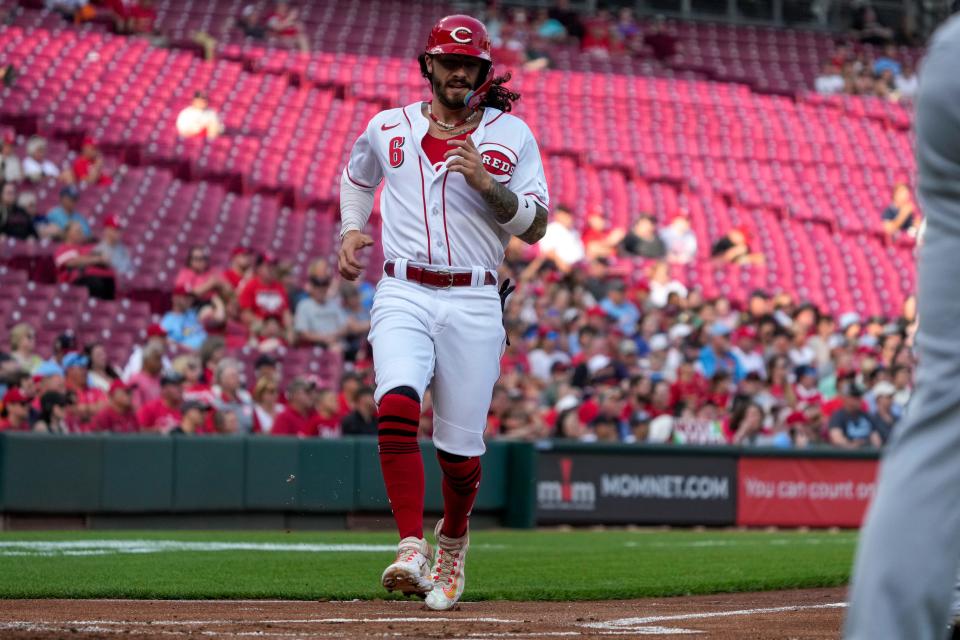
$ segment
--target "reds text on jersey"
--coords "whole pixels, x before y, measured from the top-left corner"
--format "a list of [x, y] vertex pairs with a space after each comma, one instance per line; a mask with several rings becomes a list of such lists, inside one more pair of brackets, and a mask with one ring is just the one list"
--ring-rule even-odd
[[[421, 112], [421, 101], [402, 108], [386, 110], [374, 116], [354, 146], [347, 167], [348, 179], [359, 188], [374, 189], [384, 177], [387, 181], [381, 196], [382, 240], [386, 260], [405, 258], [413, 262], [455, 268], [481, 267], [496, 271], [511, 235], [500, 228], [479, 193], [467, 184], [462, 175], [448, 171], [444, 163], [432, 166], [420, 144], [429, 129], [429, 122]], [[489, 107], [484, 109], [480, 124], [470, 135], [482, 156], [486, 170], [496, 180], [518, 195], [530, 195], [548, 209], [549, 196], [538, 146], [528, 126], [518, 117]]]

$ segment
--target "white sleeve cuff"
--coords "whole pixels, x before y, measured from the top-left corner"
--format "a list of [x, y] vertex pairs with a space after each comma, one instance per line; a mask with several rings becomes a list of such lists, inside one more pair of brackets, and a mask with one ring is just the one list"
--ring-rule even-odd
[[499, 226], [512, 235], [517, 236], [521, 235], [529, 229], [535, 218], [537, 202], [532, 196], [518, 195], [518, 208], [516, 214], [507, 222]]

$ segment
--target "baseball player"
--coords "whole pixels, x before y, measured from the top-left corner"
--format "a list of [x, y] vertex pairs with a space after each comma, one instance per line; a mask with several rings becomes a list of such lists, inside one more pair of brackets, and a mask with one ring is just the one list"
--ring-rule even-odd
[[916, 107], [916, 141], [920, 195], [928, 229], [919, 255], [918, 290], [919, 329], [915, 340], [918, 358], [917, 383], [904, 419], [894, 432], [881, 468], [878, 489], [862, 532], [854, 572], [844, 637], [859, 640], [905, 639], [922, 640], [947, 637], [952, 586], [960, 560], [960, 420], [960, 300], [956, 290], [960, 275], [960, 177], [960, 79], [955, 70], [960, 55], [960, 17], [954, 17], [935, 34], [923, 65]]
[[[385, 569], [381, 581], [386, 590], [421, 595], [430, 609], [445, 610], [457, 604], [465, 585], [464, 565], [469, 542], [468, 521], [481, 478], [479, 457], [485, 450], [483, 430], [506, 339], [496, 272], [512, 235], [532, 244], [543, 236], [547, 223], [549, 198], [538, 146], [526, 123], [508, 113], [519, 95], [503, 87], [510, 75], [495, 76], [485, 25], [470, 16], [455, 15], [443, 18], [432, 28], [418, 63], [432, 90], [431, 100], [381, 112], [373, 118], [355, 144], [341, 180], [340, 202], [342, 223], [339, 269], [345, 279], [356, 279], [362, 271], [357, 252], [373, 242], [363, 231], [373, 206], [375, 188], [384, 180], [381, 198], [382, 233], [385, 262], [372, 307], [370, 338], [375, 366], [380, 463], [390, 503], [401, 539], [395, 561]], [[431, 549], [423, 535], [424, 469], [417, 439], [421, 398], [432, 381], [434, 440], [442, 473], [444, 515], [435, 528], [437, 548], [430, 568]]]

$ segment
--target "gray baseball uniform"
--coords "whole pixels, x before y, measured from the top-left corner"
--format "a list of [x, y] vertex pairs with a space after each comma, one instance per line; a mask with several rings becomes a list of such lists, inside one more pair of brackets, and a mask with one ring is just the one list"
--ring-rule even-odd
[[918, 368], [916, 389], [903, 420], [895, 432], [881, 466], [878, 490], [862, 532], [855, 565], [844, 637], [859, 640], [914, 640], [941, 639], [947, 637], [952, 591], [960, 561], [960, 72], [960, 17], [954, 17], [935, 34], [921, 71], [915, 123], [920, 199], [927, 222], [924, 245], [919, 254], [918, 293], [920, 326], [917, 337]]

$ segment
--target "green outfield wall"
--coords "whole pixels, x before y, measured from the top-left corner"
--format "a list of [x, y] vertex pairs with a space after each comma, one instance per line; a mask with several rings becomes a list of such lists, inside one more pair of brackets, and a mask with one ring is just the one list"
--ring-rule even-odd
[[[24, 522], [54, 522], [77, 527], [332, 528], [389, 525], [389, 513], [374, 438], [310, 439], [255, 437], [173, 437], [138, 435], [94, 435], [54, 436], [26, 433], [0, 434], [0, 512], [7, 527]], [[483, 461], [483, 480], [474, 510], [475, 520], [485, 525], [527, 528], [540, 524], [816, 526], [858, 527], [874, 490], [878, 453], [841, 453], [833, 450], [793, 451], [719, 447], [608, 445], [554, 442], [530, 443], [491, 441]], [[426, 511], [441, 513], [440, 473], [432, 443], [423, 443], [426, 474]]]

